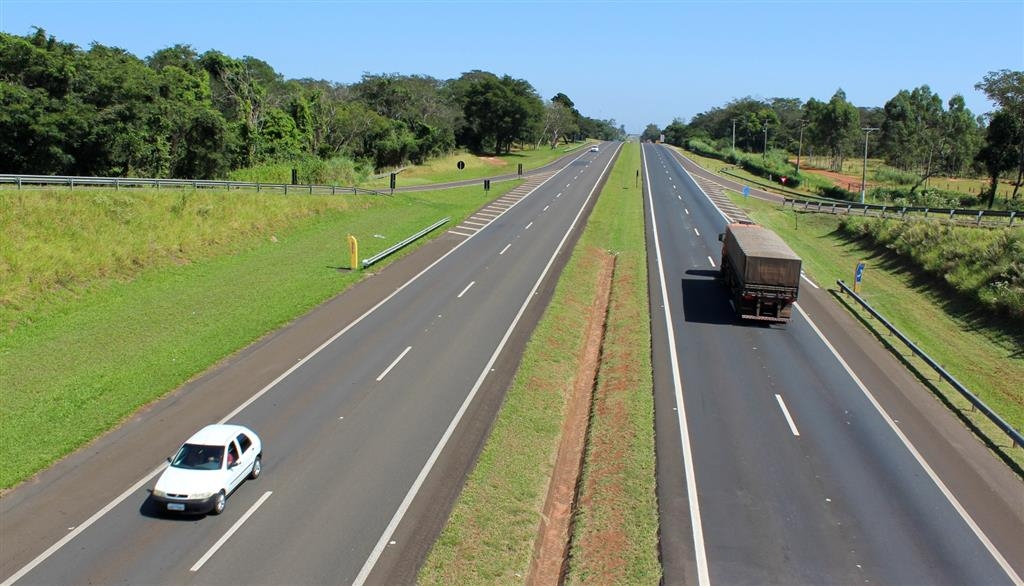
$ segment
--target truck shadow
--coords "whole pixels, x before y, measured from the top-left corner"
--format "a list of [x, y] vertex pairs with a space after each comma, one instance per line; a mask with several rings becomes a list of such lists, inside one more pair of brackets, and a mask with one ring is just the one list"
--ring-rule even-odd
[[717, 325], [742, 325], [736, 316], [729, 299], [729, 292], [718, 278], [720, 271], [704, 269], [688, 269], [681, 281], [684, 318], [687, 322], [712, 324]]

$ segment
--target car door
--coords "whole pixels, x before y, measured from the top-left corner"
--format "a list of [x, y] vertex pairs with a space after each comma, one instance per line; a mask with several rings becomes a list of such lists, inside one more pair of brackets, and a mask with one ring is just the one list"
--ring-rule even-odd
[[248, 466], [242, 461], [242, 453], [239, 449], [236, 440], [231, 440], [227, 447], [227, 455], [226, 460], [233, 463], [228, 465], [228, 470], [230, 482], [229, 486], [229, 490], [234, 490], [241, 483], [248, 471]]

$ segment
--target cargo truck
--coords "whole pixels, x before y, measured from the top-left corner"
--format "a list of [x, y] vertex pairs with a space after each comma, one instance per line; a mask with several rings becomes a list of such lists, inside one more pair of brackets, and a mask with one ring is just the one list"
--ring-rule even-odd
[[792, 304], [797, 300], [801, 275], [801, 259], [778, 235], [764, 227], [749, 223], [734, 223], [727, 226], [725, 233], [719, 235], [719, 240], [723, 242], [720, 270], [722, 280], [729, 288], [736, 313], [742, 319], [757, 320], [771, 322], [786, 322], [791, 318]]

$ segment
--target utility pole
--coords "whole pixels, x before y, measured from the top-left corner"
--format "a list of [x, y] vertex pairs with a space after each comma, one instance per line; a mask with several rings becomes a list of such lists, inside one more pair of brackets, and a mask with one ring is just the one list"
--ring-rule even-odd
[[806, 121], [804, 120], [800, 120], [799, 134], [798, 151], [798, 156], [796, 164], [796, 174], [799, 175], [800, 169], [800, 165], [802, 150], [802, 137], [804, 128]]
[[862, 173], [861, 196], [861, 203], [865, 204], [866, 182], [866, 165], [868, 149], [868, 137], [871, 132], [880, 130], [879, 128], [873, 127], [866, 127], [861, 129], [865, 132], [864, 151], [864, 155]]
[[732, 118], [732, 154], [735, 159], [735, 146], [736, 128], [736, 124], [737, 120]]
[[767, 147], [768, 124], [767, 118], [764, 122], [764, 141], [763, 156], [763, 160], [766, 159]]

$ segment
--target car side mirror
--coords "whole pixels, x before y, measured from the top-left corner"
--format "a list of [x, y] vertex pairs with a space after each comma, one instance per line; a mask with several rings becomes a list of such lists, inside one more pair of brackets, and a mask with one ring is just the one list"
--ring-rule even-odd
[[720, 233], [719, 235], [718, 233], [718, 241], [723, 242], [724, 242], [724, 233]]

